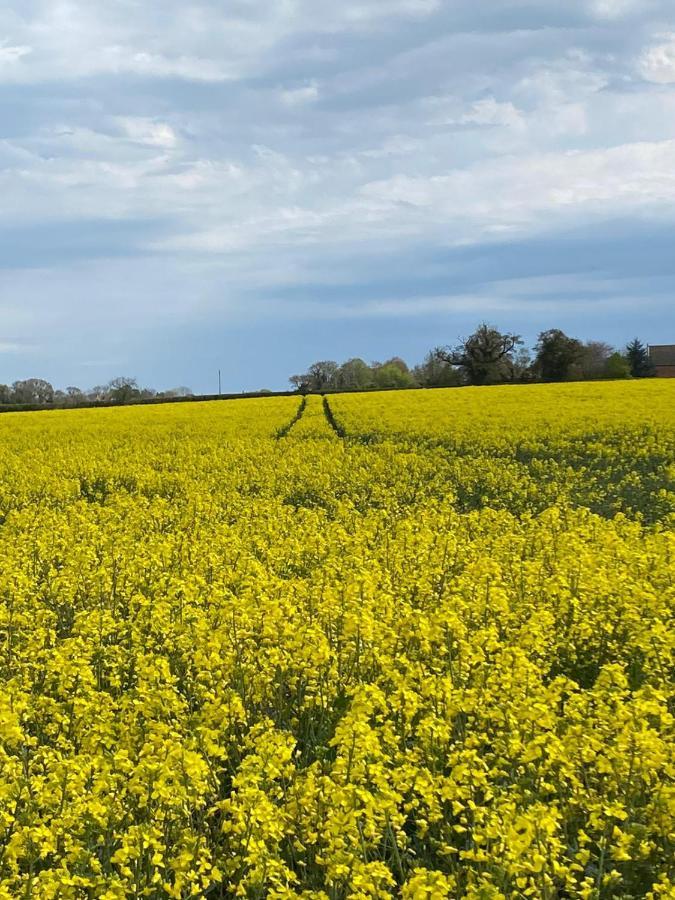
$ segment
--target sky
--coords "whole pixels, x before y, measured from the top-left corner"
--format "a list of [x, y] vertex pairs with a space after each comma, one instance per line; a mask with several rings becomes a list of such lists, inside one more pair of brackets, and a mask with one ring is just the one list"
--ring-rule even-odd
[[123, 374], [159, 389], [187, 384], [197, 392], [215, 392], [220, 368], [224, 390], [279, 389], [316, 359], [385, 359], [398, 354], [413, 364], [438, 344], [454, 344], [483, 320], [521, 334], [530, 346], [547, 327], [620, 346], [636, 335], [648, 343], [675, 342], [675, 13], [672, 0], [347, 0], [336, 3], [295, 0], [3, 0], [0, 17], [0, 383], [33, 376], [87, 388]]

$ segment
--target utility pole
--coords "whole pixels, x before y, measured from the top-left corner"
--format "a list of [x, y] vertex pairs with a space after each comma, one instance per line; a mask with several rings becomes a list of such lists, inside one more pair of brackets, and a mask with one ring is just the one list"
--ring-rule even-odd
[[219, 368], [218, 373], [218, 391], [219, 397], [221, 394], [221, 371]]

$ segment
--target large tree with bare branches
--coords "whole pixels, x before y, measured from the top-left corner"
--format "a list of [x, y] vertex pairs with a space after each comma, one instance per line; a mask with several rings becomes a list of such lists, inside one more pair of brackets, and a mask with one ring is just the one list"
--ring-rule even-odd
[[493, 326], [483, 322], [470, 337], [461, 339], [455, 348], [438, 348], [434, 351], [439, 359], [444, 359], [452, 365], [459, 368], [466, 382], [476, 385], [493, 384], [510, 379], [514, 352], [523, 342], [519, 334], [503, 333]]

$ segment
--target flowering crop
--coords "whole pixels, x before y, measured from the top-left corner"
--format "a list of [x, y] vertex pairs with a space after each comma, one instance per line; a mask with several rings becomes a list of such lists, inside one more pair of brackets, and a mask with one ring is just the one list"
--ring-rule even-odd
[[383, 898], [662, 898], [675, 896], [673, 747], [675, 384], [643, 383], [492, 388], [341, 396], [261, 399], [217, 403], [3, 415], [0, 423], [0, 898], [302, 898], [312, 900]]

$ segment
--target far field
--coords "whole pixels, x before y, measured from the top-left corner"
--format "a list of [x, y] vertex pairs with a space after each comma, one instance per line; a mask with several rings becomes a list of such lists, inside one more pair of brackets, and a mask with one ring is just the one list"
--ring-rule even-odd
[[0, 417], [0, 898], [122, 900], [126, 898], [406, 898], [663, 898], [675, 896], [674, 671], [675, 653], [675, 382], [646, 380], [244, 400], [162, 406], [7, 414]]

